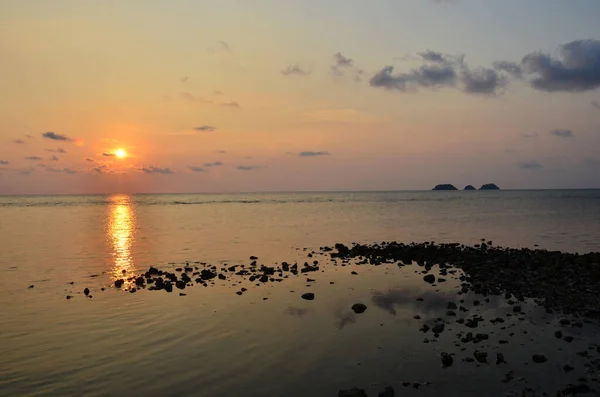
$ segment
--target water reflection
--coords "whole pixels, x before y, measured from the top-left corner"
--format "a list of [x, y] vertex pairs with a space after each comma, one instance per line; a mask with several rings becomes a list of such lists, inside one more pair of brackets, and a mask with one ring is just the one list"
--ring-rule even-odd
[[135, 220], [135, 215], [130, 195], [116, 195], [109, 198], [110, 203], [109, 210], [109, 223], [107, 231], [108, 237], [112, 244], [113, 267], [112, 272], [115, 279], [123, 277], [124, 273], [131, 274], [135, 274], [136, 270], [131, 253], [132, 244], [134, 240]]

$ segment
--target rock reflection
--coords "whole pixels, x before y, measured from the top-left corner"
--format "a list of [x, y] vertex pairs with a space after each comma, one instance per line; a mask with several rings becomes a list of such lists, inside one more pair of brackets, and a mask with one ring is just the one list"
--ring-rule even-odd
[[[445, 312], [449, 301], [447, 298], [434, 292], [424, 292], [420, 289], [416, 288], [405, 288], [401, 289], [391, 289], [384, 292], [378, 291], [374, 291], [372, 295], [372, 300], [374, 304], [393, 315], [397, 315], [396, 306], [402, 306], [409, 307], [416, 311], [435, 314]], [[424, 301], [417, 301], [418, 298], [422, 298]]]
[[342, 329], [347, 325], [356, 323], [356, 317], [355, 313], [351, 312], [345, 311], [341, 308], [337, 308], [334, 312], [334, 316], [336, 320], [336, 324], [337, 328], [341, 330]]
[[303, 317], [308, 311], [308, 309], [304, 308], [290, 307], [284, 312], [287, 313], [287, 314], [299, 317]]
[[134, 265], [131, 253], [131, 248], [134, 240], [135, 220], [135, 216], [130, 196], [124, 195], [116, 195], [109, 198], [110, 204], [109, 221], [108, 223], [107, 236], [112, 245], [113, 266], [112, 271], [113, 278], [117, 279], [123, 278], [124, 274], [135, 274], [137, 270]]

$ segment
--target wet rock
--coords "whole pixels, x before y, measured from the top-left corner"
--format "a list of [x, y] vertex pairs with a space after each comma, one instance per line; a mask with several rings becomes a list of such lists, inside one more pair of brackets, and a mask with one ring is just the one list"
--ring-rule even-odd
[[568, 319], [561, 319], [559, 322], [560, 325], [570, 325], [571, 321]]
[[121, 288], [124, 283], [124, 280], [122, 279], [117, 279], [119, 280], [115, 280], [114, 284], [116, 288]]
[[337, 395], [339, 396], [337, 397], [368, 397], [366, 393], [363, 389], [353, 388], [352, 389], [346, 390], [339, 390]]
[[441, 355], [441, 359], [443, 367], [448, 367], [452, 365], [453, 363], [453, 359], [451, 355], [445, 352], [442, 352]]
[[34, 287], [34, 285], [31, 285], [27, 288], [29, 289], [33, 289]]
[[395, 397], [395, 391], [393, 387], [391, 386], [386, 386], [384, 390], [381, 392], [379, 392], [378, 397]]
[[563, 337], [563, 333], [559, 330], [556, 330], [554, 334], [556, 338], [561, 338]]
[[591, 390], [589, 386], [585, 384], [581, 383], [583, 384], [575, 385], [569, 385], [565, 388], [560, 391], [557, 395], [559, 397], [576, 396], [582, 394], [587, 394], [591, 392]]
[[499, 365], [506, 362], [502, 353], [498, 352], [496, 354], [496, 364]]
[[67, 295], [66, 298], [68, 300], [72, 299], [73, 297], [69, 295]]
[[520, 307], [522, 306], [517, 305], [513, 306], [513, 309], [512, 309], [514, 313], [518, 313], [521, 312], [522, 308]]
[[532, 357], [532, 361], [537, 364], [544, 363], [548, 360], [547, 359], [544, 355], [540, 354], [534, 354]]
[[164, 289], [169, 293], [173, 291], [173, 287], [171, 282], [170, 281], [166, 281], [164, 284]]
[[306, 300], [314, 300], [315, 296], [314, 293], [303, 293], [301, 297]]
[[423, 277], [423, 279], [426, 282], [431, 284], [435, 282], [436, 279], [434, 275], [430, 274], [427, 275]]
[[187, 284], [183, 281], [179, 281], [178, 279], [175, 284], [177, 288], [182, 290], [185, 289], [186, 285]]
[[483, 363], [487, 363], [487, 356], [488, 356], [487, 352], [483, 352], [479, 351], [476, 350], [473, 355], [478, 362]]
[[570, 365], [569, 366], [568, 364], [563, 366], [563, 371], [568, 373], [574, 370], [575, 368]]
[[203, 280], [209, 280], [214, 278], [217, 277], [217, 274], [207, 269], [203, 269], [200, 273], [200, 278]]
[[361, 303], [357, 303], [352, 306], [352, 309], [355, 313], [360, 314], [367, 310], [367, 306]]
[[426, 324], [425, 324], [420, 328], [420, 332], [421, 330], [422, 332], [427, 333], [430, 329], [430, 327]]
[[218, 277], [220, 280], [226, 280], [226, 276], [223, 274], [219, 274]]
[[443, 323], [438, 323], [433, 326], [432, 331], [435, 334], [439, 334], [443, 332], [445, 327]]
[[456, 304], [457, 303], [452, 302], [448, 302], [447, 307], [448, 310], [457, 310], [458, 308]]
[[86, 287], [83, 292], [84, 292], [85, 295], [88, 296], [90, 292], [89, 288]]
[[574, 340], [574, 337], [572, 336], [565, 336], [563, 339], [565, 342], [570, 343]]
[[357, 275], [359, 274], [355, 271], [352, 271], [351, 274], [353, 275]]

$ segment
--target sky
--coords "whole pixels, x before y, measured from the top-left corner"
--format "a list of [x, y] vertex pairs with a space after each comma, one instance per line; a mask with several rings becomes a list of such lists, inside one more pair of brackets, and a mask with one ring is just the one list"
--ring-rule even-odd
[[260, 0], [2, 0], [0, 8], [0, 194], [40, 194], [378, 190], [427, 190], [442, 182], [459, 186], [495, 183], [504, 189], [600, 188], [600, 2], [593, 0]]

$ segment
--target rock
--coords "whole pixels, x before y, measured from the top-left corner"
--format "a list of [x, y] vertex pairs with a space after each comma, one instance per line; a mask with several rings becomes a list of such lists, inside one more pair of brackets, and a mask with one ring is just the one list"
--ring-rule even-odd
[[457, 310], [458, 307], [457, 307], [456, 303], [452, 302], [448, 302], [447, 307], [448, 310]]
[[568, 373], [569, 372], [573, 371], [574, 369], [575, 368], [567, 364], [563, 366], [563, 371]]
[[570, 343], [574, 340], [574, 337], [572, 336], [565, 336], [563, 339], [565, 342]]
[[502, 353], [498, 352], [496, 354], [496, 364], [498, 365], [506, 362]]
[[179, 296], [187, 296], [187, 294], [183, 293], [179, 293]]
[[249, 259], [253, 261], [256, 260], [258, 260], [258, 257], [254, 256], [250, 256]]
[[361, 303], [357, 303], [352, 306], [352, 309], [355, 313], [360, 314], [367, 310], [367, 306]]
[[175, 284], [177, 288], [182, 290], [185, 289], [186, 285], [184, 281], [177, 280]]
[[117, 279], [119, 280], [115, 280], [114, 284], [116, 288], [122, 288], [120, 287], [124, 284], [124, 280], [122, 279]]
[[203, 269], [200, 273], [200, 278], [203, 280], [209, 280], [214, 278], [217, 276], [216, 273], [206, 269]]
[[68, 295], [66, 297], [67, 301], [68, 300], [72, 299], [72, 296]]
[[303, 293], [301, 297], [306, 300], [314, 300], [315, 296], [314, 293]]
[[587, 394], [591, 392], [591, 390], [589, 386], [585, 384], [581, 383], [583, 384], [575, 385], [569, 385], [564, 389], [560, 391], [557, 395], [558, 397], [575, 396], [579, 394]]
[[393, 387], [391, 386], [386, 386], [384, 390], [385, 391], [379, 392], [378, 397], [395, 397], [395, 391]]
[[439, 323], [435, 325], [434, 325], [432, 329], [432, 332], [435, 334], [439, 334], [443, 332], [445, 327], [443, 323]]
[[226, 276], [223, 274], [219, 274], [218, 277], [220, 280], [226, 280]]
[[438, 184], [431, 190], [438, 191], [454, 191], [458, 190], [456, 187], [451, 184]]
[[547, 361], [547, 359], [544, 355], [540, 354], [534, 354], [532, 357], [533, 362], [538, 364], [543, 363]]
[[357, 275], [359, 274], [355, 271], [352, 271], [351, 274], [353, 275]]
[[481, 186], [479, 190], [500, 190], [500, 188], [496, 185], [492, 183], [488, 183]]
[[516, 305], [514, 306], [513, 307], [513, 311], [514, 313], [518, 313], [521, 312], [521, 306]]
[[434, 275], [430, 274], [427, 275], [423, 277], [423, 279], [425, 282], [430, 283], [430, 284], [435, 282], [436, 279]]
[[427, 333], [430, 329], [430, 327], [426, 324], [425, 324], [420, 328], [420, 332], [421, 330], [422, 332]]
[[475, 187], [471, 185], [466, 185], [468, 186], [465, 186], [464, 190], [467, 191], [475, 191], [476, 189]]
[[488, 354], [485, 352], [481, 352], [476, 350], [473, 355], [478, 362], [483, 363], [487, 363], [487, 358]]
[[29, 289], [33, 289], [34, 287], [34, 285], [31, 285], [27, 288]]
[[556, 338], [562, 338], [563, 336], [562, 332], [560, 330], [556, 330], [554, 334]]
[[339, 396], [337, 397], [368, 397], [366, 393], [363, 389], [353, 388], [354, 389], [344, 390], [339, 390], [337, 395]]
[[568, 319], [562, 319], [558, 322], [562, 325], [570, 325], [571, 321]]
[[168, 293], [169, 291], [169, 293], [173, 291], [173, 287], [171, 282], [170, 281], [166, 281], [164, 284], [164, 288]]
[[441, 359], [443, 366], [444, 367], [448, 367], [452, 365], [453, 363], [453, 359], [451, 355], [445, 352], [442, 352], [441, 355]]

